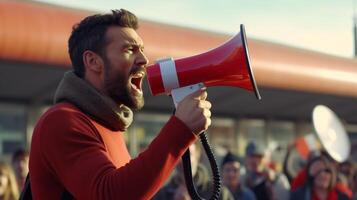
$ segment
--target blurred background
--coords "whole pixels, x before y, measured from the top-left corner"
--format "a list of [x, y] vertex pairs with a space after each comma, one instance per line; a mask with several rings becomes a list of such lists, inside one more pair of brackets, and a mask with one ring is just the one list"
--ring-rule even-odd
[[[203, 0], [145, 1], [133, 0], [129, 1], [65, 0], [45, 0], [37, 1], [15, 0], [0, 0], [0, 156], [7, 160], [15, 150], [21, 148], [29, 148], [33, 129], [39, 116], [51, 105], [54, 92], [64, 72], [72, 69], [67, 52], [67, 41], [73, 25], [89, 14], [107, 12], [113, 9], [125, 8], [137, 15], [140, 20], [139, 33], [145, 42], [145, 50], [151, 63], [160, 58], [169, 57], [179, 58], [193, 55], [207, 51], [220, 45], [239, 32], [240, 23], [245, 25], [252, 66], [262, 98], [259, 102], [253, 94], [238, 88], [221, 87], [209, 88], [209, 99], [212, 103], [213, 123], [208, 132], [209, 139], [218, 158], [230, 151], [242, 157], [247, 142], [253, 140], [262, 145], [272, 148], [274, 160], [281, 162], [289, 145], [297, 139], [314, 132], [311, 120], [312, 109], [319, 104], [325, 104], [337, 113], [347, 130], [352, 146], [352, 158], [356, 160], [357, 156], [353, 154], [357, 147], [357, 88], [356, 33], [354, 17], [355, 6], [353, 1], [315, 0], [285, 1], [281, 0], [261, 1], [257, 0], [245, 1], [239, 0], [211, 1]], [[171, 114], [173, 107], [171, 98], [167, 96], [152, 96], [145, 82], [145, 94], [146, 104], [143, 110], [135, 115], [135, 122], [125, 136], [131, 155], [135, 156], [150, 143]]]

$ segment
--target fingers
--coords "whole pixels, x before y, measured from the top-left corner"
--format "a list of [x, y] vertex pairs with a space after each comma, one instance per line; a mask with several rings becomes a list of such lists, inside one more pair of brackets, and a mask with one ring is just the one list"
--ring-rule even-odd
[[206, 88], [202, 88], [199, 90], [194, 92], [186, 97], [187, 98], [195, 99], [200, 100], [204, 100], [208, 97], [207, 96]]
[[207, 96], [207, 94], [206, 90], [201, 90], [202, 92], [199, 97], [199, 100], [206, 100]]
[[198, 107], [205, 109], [211, 109], [212, 106], [210, 102], [205, 100], [202, 100], [198, 101]]
[[202, 118], [200, 119], [195, 121], [192, 125], [194, 127], [199, 127], [199, 129], [197, 129], [193, 132], [197, 135], [198, 135], [208, 129], [211, 124], [211, 118]]
[[206, 118], [210, 118], [211, 116], [211, 111], [209, 109], [205, 109], [203, 110], [203, 114]]
[[199, 134], [207, 129], [211, 124], [211, 112], [210, 110], [212, 106], [210, 102], [206, 100], [207, 96], [207, 92], [203, 89], [198, 91], [197, 91], [187, 96], [184, 100], [179, 103], [176, 110], [175, 115], [177, 117], [187, 125], [190, 129], [190, 130], [196, 134]]

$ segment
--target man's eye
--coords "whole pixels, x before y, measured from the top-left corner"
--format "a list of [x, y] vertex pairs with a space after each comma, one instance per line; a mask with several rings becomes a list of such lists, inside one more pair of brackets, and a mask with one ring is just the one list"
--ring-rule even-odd
[[127, 48], [126, 51], [130, 53], [133, 53], [134, 52], [134, 48]]

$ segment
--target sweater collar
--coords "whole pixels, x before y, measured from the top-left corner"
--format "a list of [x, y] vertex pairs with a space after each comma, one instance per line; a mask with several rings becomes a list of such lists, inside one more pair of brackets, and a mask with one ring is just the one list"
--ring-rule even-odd
[[123, 104], [118, 105], [110, 98], [101, 94], [92, 86], [84, 80], [75, 75], [71, 70], [70, 72], [66, 72], [57, 89], [55, 95], [54, 99], [54, 103], [64, 102], [68, 102], [73, 104], [77, 107], [82, 111], [87, 114], [99, 123], [113, 131], [126, 131], [128, 127], [129, 127], [133, 120], [133, 113], [131, 109]]

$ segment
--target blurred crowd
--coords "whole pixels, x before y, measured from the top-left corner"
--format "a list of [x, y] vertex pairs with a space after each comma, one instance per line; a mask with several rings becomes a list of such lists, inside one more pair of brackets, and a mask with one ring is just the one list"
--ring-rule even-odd
[[[356, 165], [352, 160], [348, 160], [342, 163], [338, 163], [331, 158], [328, 153], [319, 150], [310, 153], [308, 158], [296, 157], [294, 159], [299, 158], [299, 168], [293, 173], [287, 168], [292, 168], [291, 163], [291, 151], [294, 151], [294, 145], [289, 146], [284, 163], [278, 163], [284, 167], [279, 167], [271, 158], [273, 153], [267, 148], [252, 141], [248, 143], [245, 149], [245, 155], [241, 158], [229, 151], [224, 157], [220, 164], [222, 187], [220, 199], [225, 200], [231, 199], [238, 200], [351, 200], [349, 199], [357, 200], [357, 170]], [[195, 144], [190, 147], [193, 179], [197, 191], [202, 198], [209, 199], [212, 191], [212, 178], [208, 171], [209, 166], [203, 164], [200, 160], [201, 151], [199, 144]], [[153, 200], [187, 200], [191, 199], [186, 188], [181, 162], [176, 169], [170, 181], [154, 196]]]
[[0, 161], [0, 200], [18, 200], [20, 195], [20, 191], [21, 191], [25, 183], [26, 177], [28, 173], [29, 153], [28, 151], [22, 149], [18, 149], [18, 150], [14, 152], [12, 156], [11, 163], [8, 163], [4, 161]]
[[[280, 170], [271, 158], [272, 152], [266, 148], [253, 142], [249, 142], [245, 149], [245, 154], [242, 158], [230, 152], [224, 156], [219, 164], [220, 168], [222, 185], [220, 199], [225, 200], [351, 200], [349, 199], [357, 200], [357, 165], [351, 159], [341, 163], [336, 162], [325, 151], [315, 151], [310, 153], [309, 157], [305, 160], [300, 160], [301, 167], [295, 173], [291, 173], [287, 168], [288, 162], [284, 162], [284, 167]], [[11, 200], [18, 199], [20, 192], [24, 185], [28, 170], [29, 153], [25, 150], [19, 148], [12, 156], [11, 163], [0, 162], [0, 200]], [[208, 166], [201, 161], [202, 150], [200, 145], [197, 143], [190, 146], [191, 163], [193, 179], [196, 189], [201, 197], [205, 199], [209, 199], [212, 192], [212, 180]], [[179, 163], [171, 178], [161, 190], [154, 196], [153, 200], [187, 200], [191, 199], [187, 190], [184, 178], [182, 163]], [[285, 161], [289, 159], [294, 146], [290, 146], [286, 155]]]

